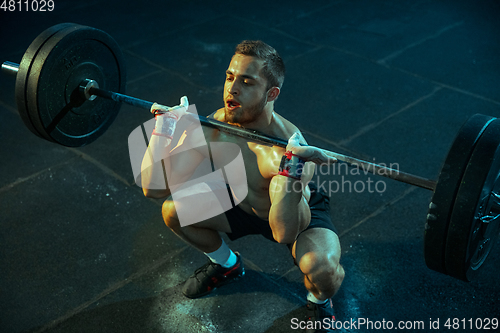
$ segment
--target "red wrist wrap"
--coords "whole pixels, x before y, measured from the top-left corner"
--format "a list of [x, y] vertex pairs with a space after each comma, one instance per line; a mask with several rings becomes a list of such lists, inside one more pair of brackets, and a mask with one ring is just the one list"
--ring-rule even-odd
[[294, 154], [290, 151], [286, 151], [281, 160], [278, 175], [282, 175], [291, 178], [295, 179], [300, 180], [302, 175], [303, 169], [305, 162], [306, 161], [299, 156]]

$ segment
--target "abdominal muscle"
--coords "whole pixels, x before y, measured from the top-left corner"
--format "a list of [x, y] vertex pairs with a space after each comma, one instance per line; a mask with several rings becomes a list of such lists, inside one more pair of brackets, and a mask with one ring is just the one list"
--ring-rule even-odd
[[[251, 215], [255, 215], [261, 219], [267, 221], [269, 220], [269, 212], [271, 207], [271, 203], [269, 195], [269, 187], [260, 187], [256, 189], [252, 189], [251, 185], [249, 184], [248, 194], [244, 200], [237, 204], [242, 210]], [[303, 191], [303, 195], [308, 203], [310, 197], [310, 190], [307, 185]], [[237, 202], [240, 200], [232, 192]]]

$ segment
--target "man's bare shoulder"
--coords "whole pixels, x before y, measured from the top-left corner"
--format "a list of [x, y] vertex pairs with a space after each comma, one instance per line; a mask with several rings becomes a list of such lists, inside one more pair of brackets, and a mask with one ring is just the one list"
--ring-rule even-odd
[[[218, 130], [212, 127], [208, 126], [201, 126], [206, 139], [209, 141], [217, 141], [217, 139], [220, 139], [220, 134]], [[219, 121], [224, 121], [224, 109], [222, 108], [216, 111], [208, 116], [205, 117], [210, 118], [212, 118]]]
[[280, 137], [287, 140], [296, 132], [301, 134], [301, 141], [304, 141], [303, 143], [306, 143], [302, 135], [301, 131], [291, 122], [290, 121], [279, 114], [275, 112], [274, 115], [273, 120], [275, 125], [274, 132], [275, 130], [274, 136]]
[[[301, 133], [301, 142], [306, 143], [304, 139], [300, 130], [291, 122], [279, 114], [273, 111], [272, 122], [270, 127], [260, 130], [265, 134], [274, 137], [283, 138], [281, 139], [287, 140], [296, 132]], [[214, 112], [211, 116], [216, 120], [224, 122], [224, 107]], [[205, 136], [210, 137], [217, 136], [217, 131], [212, 128], [208, 127], [204, 127]]]
[[[214, 119], [220, 121], [224, 121], [224, 108], [221, 108], [217, 110], [217, 111], [210, 115], [214, 118]], [[210, 117], [209, 115], [208, 117]]]

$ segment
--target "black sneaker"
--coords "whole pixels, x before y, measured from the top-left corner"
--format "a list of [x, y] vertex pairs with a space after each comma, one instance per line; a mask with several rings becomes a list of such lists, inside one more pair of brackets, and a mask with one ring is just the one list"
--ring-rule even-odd
[[[335, 326], [334, 322], [335, 318], [331, 299], [327, 299], [329, 300], [324, 304], [318, 304], [308, 301], [307, 306], [307, 312], [308, 322], [306, 328], [306, 333], [323, 333], [334, 332]], [[312, 321], [312, 324], [308, 323]]]
[[217, 288], [228, 283], [235, 281], [242, 277], [245, 273], [241, 258], [238, 252], [235, 252], [237, 257], [237, 261], [235, 265], [229, 268], [223, 267], [210, 261], [195, 271], [193, 275], [189, 277], [185, 283], [182, 291], [185, 296], [189, 298], [198, 298], [207, 295]]

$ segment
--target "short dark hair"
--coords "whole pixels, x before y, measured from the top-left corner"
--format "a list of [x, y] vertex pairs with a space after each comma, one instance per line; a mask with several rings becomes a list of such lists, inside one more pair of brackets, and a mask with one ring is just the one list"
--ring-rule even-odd
[[275, 86], [281, 88], [283, 84], [285, 73], [285, 66], [282, 58], [274, 48], [260, 40], [245, 40], [236, 46], [235, 53], [255, 57], [264, 61], [264, 65], [262, 71], [263, 76], [267, 79], [268, 83], [267, 89]]

